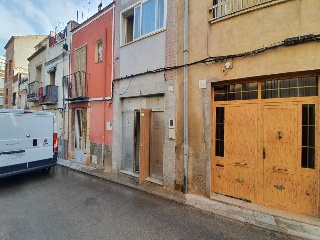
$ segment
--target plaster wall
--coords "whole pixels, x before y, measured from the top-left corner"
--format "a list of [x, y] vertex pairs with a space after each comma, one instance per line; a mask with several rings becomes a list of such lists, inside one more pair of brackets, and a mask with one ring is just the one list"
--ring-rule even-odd
[[[209, 196], [210, 192], [211, 161], [211, 132], [212, 126], [211, 111], [211, 82], [245, 79], [256, 79], [280, 75], [282, 76], [298, 72], [319, 71], [319, 65], [320, 57], [318, 53], [319, 45], [318, 41], [296, 45], [279, 47], [257, 55], [243, 58], [227, 59], [231, 64], [232, 68], [225, 68], [225, 62], [219, 62], [211, 64], [199, 64], [189, 67], [189, 148], [189, 192]], [[280, 42], [287, 38], [309, 34], [319, 34], [318, 24], [320, 17], [316, 10], [320, 8], [320, 2], [316, 0], [295, 0], [281, 1], [277, 4], [267, 4], [262, 8], [255, 9], [236, 16], [232, 16], [210, 23], [208, 13], [213, 1], [204, 1], [190, 0], [189, 25], [189, 63], [209, 57], [222, 56], [241, 53], [261, 48]], [[207, 80], [207, 89], [199, 89], [199, 80]]]
[[148, 71], [154, 70], [165, 66], [165, 55], [166, 51], [165, 47], [166, 39], [166, 32], [162, 32], [149, 37], [148, 37], [126, 45], [120, 48], [120, 77], [124, 76], [134, 74], [142, 73]]
[[[86, 45], [87, 49], [86, 67], [88, 75], [88, 97], [93, 98], [110, 97], [111, 95], [112, 59], [112, 44], [113, 34], [112, 30], [113, 20], [113, 10], [106, 11], [111, 8], [106, 6], [106, 9], [102, 10], [92, 17], [92, 19], [88, 19], [88, 25], [81, 25], [74, 30], [72, 37], [72, 49], [76, 49]], [[97, 43], [100, 39], [102, 42], [102, 62], [97, 62]], [[74, 62], [73, 55], [71, 61]], [[73, 72], [73, 64], [71, 67]]]
[[[115, 95], [114, 100], [114, 118], [113, 129], [112, 168], [115, 170], [121, 170], [121, 161], [123, 152], [122, 147], [122, 113], [124, 110], [122, 104], [123, 100], [134, 97], [137, 98], [142, 98], [156, 96], [163, 96], [164, 100], [165, 126], [164, 152], [163, 159], [164, 186], [174, 187], [175, 181], [175, 139], [169, 139], [169, 119], [175, 119], [175, 81], [152, 81], [152, 78], [159, 79], [163, 78], [162, 73], [149, 76], [149, 79], [145, 77], [139, 78], [134, 78], [134, 81], [138, 81], [140, 83], [134, 87], [127, 88], [124, 84], [129, 84], [129, 80], [122, 80], [121, 84], [117, 83], [118, 87], [114, 90], [124, 94], [119, 96]], [[156, 107], [152, 105], [134, 106], [130, 109], [124, 109], [134, 111], [135, 107], [141, 108], [145, 107], [150, 108]], [[169, 86], [173, 87], [174, 91], [168, 91]], [[138, 93], [137, 88], [139, 88], [141, 95]], [[118, 86], [122, 84], [122, 87]]]
[[21, 36], [15, 37], [14, 42], [15, 40], [14, 49], [14, 55], [15, 65], [14, 63], [15, 74], [19, 72], [27, 72], [28, 70], [28, 62], [27, 58], [31, 56], [34, 52], [35, 51], [34, 47], [43, 40], [46, 36], [47, 35], [32, 35], [28, 36]]
[[[165, 137], [164, 141], [163, 164], [164, 186], [175, 188], [176, 180], [176, 151], [175, 153], [176, 143], [175, 139], [169, 139], [169, 119], [176, 121], [176, 89], [177, 71], [171, 71], [167, 72], [162, 72], [154, 74], [147, 74], [142, 76], [114, 81], [114, 100], [113, 133], [112, 160], [112, 170], [121, 170], [121, 161], [123, 152], [122, 147], [122, 117], [123, 107], [122, 102], [128, 99], [134, 98], [141, 99], [159, 96], [163, 98], [164, 105]], [[144, 38], [137, 40], [125, 45], [121, 41], [121, 32], [124, 30], [121, 22], [122, 17], [121, 12], [140, 1], [134, 0], [117, 0], [116, 5], [114, 58], [114, 78], [118, 78], [153, 70], [167, 66], [173, 66], [177, 65], [177, 11], [177, 1], [167, 1], [166, 18], [166, 28], [160, 32], [156, 32]], [[148, 109], [156, 106], [148, 105]], [[134, 110], [132, 106], [131, 111]]]
[[[29, 61], [29, 83], [31, 83], [35, 81], [41, 81], [43, 85], [41, 86], [44, 86], [45, 80], [45, 68], [46, 56], [46, 52], [44, 51], [42, 51]], [[41, 65], [41, 75], [39, 76], [37, 76], [36, 71], [37, 67], [40, 67]]]

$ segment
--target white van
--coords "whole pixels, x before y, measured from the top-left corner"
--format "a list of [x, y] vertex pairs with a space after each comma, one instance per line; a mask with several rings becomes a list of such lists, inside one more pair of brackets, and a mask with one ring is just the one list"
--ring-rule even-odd
[[57, 131], [54, 113], [49, 112], [12, 109], [0, 109], [0, 178], [25, 172], [42, 169], [45, 172], [49, 172], [51, 168], [57, 163], [58, 146]]

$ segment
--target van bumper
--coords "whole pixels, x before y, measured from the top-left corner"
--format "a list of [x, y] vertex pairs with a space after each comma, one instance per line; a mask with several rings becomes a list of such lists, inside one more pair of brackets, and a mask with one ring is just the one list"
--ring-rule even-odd
[[44, 159], [36, 161], [25, 163], [0, 167], [0, 178], [6, 177], [23, 173], [28, 172], [39, 170], [52, 167], [56, 165], [56, 162], [54, 162], [53, 158], [48, 158], [50, 159]]

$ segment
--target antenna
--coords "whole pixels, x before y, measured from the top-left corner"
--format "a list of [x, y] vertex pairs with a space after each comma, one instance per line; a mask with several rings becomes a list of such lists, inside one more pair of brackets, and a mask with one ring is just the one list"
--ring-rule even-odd
[[88, 11], [87, 20], [89, 18], [89, 14], [90, 4], [90, 0], [88, 2]]
[[98, 6], [98, 11], [101, 11], [102, 5], [102, 0], [100, 0], [100, 2]]
[[83, 20], [84, 11], [84, 7], [83, 5], [82, 14], [82, 22]]

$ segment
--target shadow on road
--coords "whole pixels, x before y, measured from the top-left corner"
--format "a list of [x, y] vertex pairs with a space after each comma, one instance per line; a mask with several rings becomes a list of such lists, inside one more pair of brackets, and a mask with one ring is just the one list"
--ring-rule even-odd
[[51, 169], [50, 173], [44, 173], [40, 170], [35, 171], [16, 175], [11, 176], [2, 178], [0, 178], [0, 192], [9, 188], [16, 188], [25, 184], [28, 184], [33, 182], [37, 182], [40, 180], [44, 180], [50, 178], [52, 178], [55, 174], [55, 167]]

